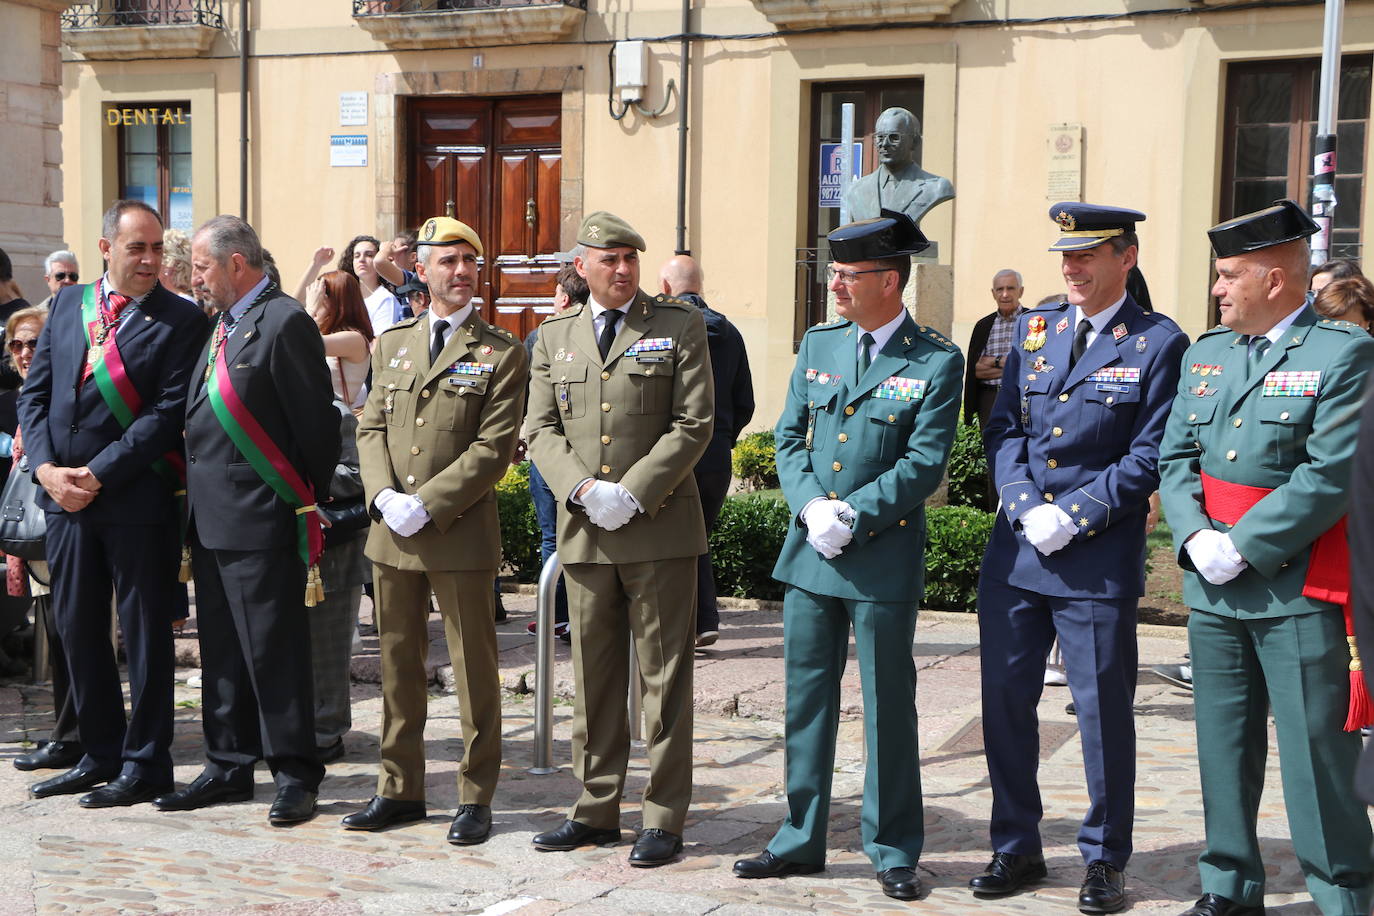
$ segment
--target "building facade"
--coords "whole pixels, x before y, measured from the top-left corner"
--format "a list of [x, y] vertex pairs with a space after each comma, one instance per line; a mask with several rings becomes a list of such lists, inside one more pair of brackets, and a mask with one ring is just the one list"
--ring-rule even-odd
[[[659, 264], [683, 244], [706, 268], [705, 298], [741, 326], [755, 367], [759, 425], [772, 424], [801, 332], [825, 315], [823, 235], [837, 221], [832, 168], [843, 103], [854, 103], [865, 173], [875, 166], [871, 134], [878, 111], [897, 104], [923, 121], [922, 166], [953, 181], [957, 197], [930, 212], [922, 227], [939, 245], [938, 263], [924, 265], [918, 317], [965, 341], [974, 320], [991, 310], [990, 279], [1003, 266], [1023, 272], [1028, 303], [1063, 289], [1046, 209], [1053, 200], [1074, 198], [1143, 209], [1141, 261], [1156, 305], [1195, 335], [1213, 323], [1208, 225], [1286, 195], [1308, 200], [1323, 4], [1235, 2], [1230, 0], [340, 0], [102, 0], [71, 6], [63, 32], [63, 234], [85, 264], [96, 264], [100, 212], [120, 194], [146, 198], [184, 229], [220, 212], [242, 212], [259, 229], [291, 288], [318, 246], [341, 248], [356, 234], [388, 235], [447, 211], [477, 226], [488, 248], [479, 290], [487, 316], [522, 334], [546, 313], [559, 251], [569, 248], [584, 212], [612, 209], [645, 234], [644, 285], [652, 289]], [[1365, 230], [1374, 1], [1348, 0], [1344, 28], [1335, 254], [1359, 256]], [[686, 117], [686, 156], [679, 160], [680, 125]], [[682, 67], [684, 14], [691, 34]]]

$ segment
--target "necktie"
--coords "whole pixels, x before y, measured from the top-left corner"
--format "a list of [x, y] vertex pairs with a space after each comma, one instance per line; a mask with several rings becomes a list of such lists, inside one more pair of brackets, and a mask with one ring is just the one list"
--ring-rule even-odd
[[1085, 318], [1080, 320], [1076, 330], [1071, 350], [1070, 363], [1070, 369], [1077, 362], [1087, 348], [1087, 339], [1092, 327], [1091, 322]]
[[1271, 342], [1267, 337], [1261, 336], [1252, 336], [1250, 340], [1248, 358], [1249, 371], [1253, 373], [1265, 356], [1270, 348]]
[[857, 363], [857, 368], [856, 381], [864, 376], [871, 363], [871, 348], [875, 341], [873, 337], [870, 333], [865, 332], [861, 337]]
[[437, 364], [445, 345], [445, 333], [449, 326], [446, 321], [436, 320], [433, 325], [434, 333], [430, 351], [430, 363], [431, 367]]
[[598, 343], [601, 359], [605, 361], [613, 345], [616, 335], [616, 327], [622, 313], [617, 310], [609, 309], [603, 312], [604, 323]]
[[88, 356], [79, 385], [93, 374], [94, 349], [103, 347], [106, 340], [114, 337], [118, 322], [123, 310], [132, 302], [131, 298], [110, 290], [100, 301], [98, 311], [101, 325], [95, 336], [94, 346]]

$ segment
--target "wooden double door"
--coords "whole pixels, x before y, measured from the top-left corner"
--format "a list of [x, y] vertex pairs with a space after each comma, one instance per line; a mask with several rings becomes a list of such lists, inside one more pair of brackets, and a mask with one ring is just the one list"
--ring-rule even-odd
[[558, 268], [561, 161], [561, 97], [554, 95], [497, 98], [451, 97], [414, 99], [409, 102], [408, 119], [410, 159], [407, 224], [416, 228], [431, 216], [450, 215], [473, 226], [486, 248], [474, 302], [485, 319], [523, 338], [552, 310], [552, 295]]

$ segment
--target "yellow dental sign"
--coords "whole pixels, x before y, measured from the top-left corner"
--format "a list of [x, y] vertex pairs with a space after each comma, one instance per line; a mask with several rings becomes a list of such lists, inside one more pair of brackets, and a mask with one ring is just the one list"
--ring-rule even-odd
[[189, 125], [190, 112], [183, 107], [169, 107], [107, 108], [106, 113], [107, 127], [167, 124], [172, 125]]

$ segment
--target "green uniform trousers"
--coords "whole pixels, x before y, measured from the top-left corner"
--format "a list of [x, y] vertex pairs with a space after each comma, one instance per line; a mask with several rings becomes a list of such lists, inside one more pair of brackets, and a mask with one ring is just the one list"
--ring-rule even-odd
[[1188, 626], [1195, 700], [1196, 728], [1206, 831], [1206, 848], [1199, 861], [1203, 890], [1253, 907], [1262, 905], [1265, 876], [1256, 830], [1268, 742], [1267, 715], [1271, 706], [1277, 734], [1283, 790], [1293, 845], [1311, 895], [1326, 916], [1363, 916], [1370, 912], [1374, 864], [1371, 860], [1371, 827], [1366, 809], [1353, 794], [1353, 782], [1361, 735], [1343, 731], [1348, 701], [1348, 653], [1342, 616], [1338, 610], [1272, 618], [1238, 619], [1193, 609]]
[[380, 640], [383, 686], [383, 715], [381, 739], [381, 769], [376, 793], [387, 799], [411, 801], [425, 799], [424, 729], [428, 710], [428, 683], [424, 667], [429, 648], [428, 621], [431, 589], [443, 618], [455, 680], [464, 744], [464, 756], [458, 771], [459, 804], [491, 805], [501, 766], [501, 702], [494, 617], [494, 571], [411, 571], [374, 563], [375, 618]]
[[598, 829], [618, 829], [630, 743], [627, 703], [629, 686], [629, 647], [632, 634], [640, 670], [649, 773], [642, 800], [643, 827], [682, 834], [692, 792], [694, 626], [696, 609], [697, 557], [614, 564], [578, 563], [565, 566], [576, 681], [573, 766], [584, 789], [567, 817]]
[[912, 651], [917, 614], [915, 603], [873, 602], [820, 595], [789, 586], [784, 600], [784, 645], [787, 693], [785, 724], [788, 817], [767, 847], [776, 856], [796, 863], [821, 864], [825, 859], [840, 700], [840, 682], [847, 660], [850, 627], [852, 623], [861, 677], [867, 757], [861, 824], [862, 841], [876, 871], [917, 865], [924, 839], [915, 690], [916, 674]]

